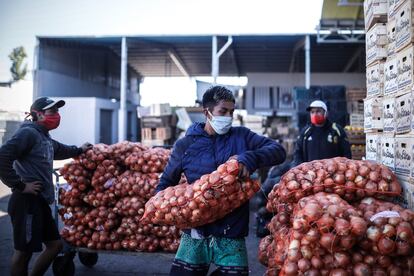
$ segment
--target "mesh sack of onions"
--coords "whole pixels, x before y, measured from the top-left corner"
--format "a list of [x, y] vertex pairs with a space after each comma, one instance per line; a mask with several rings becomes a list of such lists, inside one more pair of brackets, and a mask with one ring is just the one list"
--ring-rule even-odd
[[102, 163], [98, 165], [92, 177], [92, 179], [91, 184], [95, 191], [104, 191], [104, 190], [109, 188], [113, 185], [116, 180], [116, 179], [122, 172], [122, 168], [118, 165], [116, 161], [107, 159], [102, 162]]
[[139, 172], [127, 170], [122, 174], [118, 177], [114, 185], [113, 184], [115, 194], [120, 197], [131, 196], [138, 196], [144, 199], [148, 199], [152, 197], [155, 193], [155, 189], [159, 182], [159, 173], [150, 173], [146, 174]]
[[296, 205], [292, 215], [290, 228], [280, 228], [274, 237], [277, 246], [279, 244], [285, 248], [277, 247], [272, 261], [280, 271], [280, 275], [299, 275], [307, 273], [313, 276], [314, 271], [319, 272], [323, 275], [322, 271], [330, 272], [335, 269], [341, 269], [345, 270], [349, 269], [350, 261], [349, 251], [364, 235], [367, 228], [367, 224], [363, 218], [359, 215], [358, 211], [337, 195], [333, 194], [317, 193], [315, 195], [303, 198]]
[[352, 160], [340, 157], [330, 159], [318, 160], [305, 163], [293, 168], [283, 175], [278, 186], [271, 191], [267, 205], [267, 209], [271, 212], [281, 202], [296, 202], [303, 197], [320, 192], [333, 193], [337, 194], [349, 202], [355, 201], [368, 196], [372, 196], [381, 199], [400, 195], [402, 190], [395, 176], [390, 169], [383, 165], [368, 161]]
[[139, 197], [135, 196], [131, 197], [126, 197], [122, 198], [118, 201], [113, 209], [114, 212], [122, 216], [136, 216], [140, 218], [141, 218], [144, 213], [144, 209], [146, 201], [143, 199]]
[[90, 229], [94, 229], [98, 231], [108, 231], [118, 226], [120, 221], [118, 215], [114, 212], [113, 208], [109, 208], [102, 206], [99, 207], [94, 209], [93, 209], [85, 215], [85, 216], [82, 221], [82, 224], [87, 225]]
[[109, 146], [101, 143], [102, 144], [97, 144], [92, 147], [93, 148], [83, 153], [77, 158], [84, 168], [91, 170], [95, 170], [98, 164], [102, 163], [105, 159], [108, 159], [109, 152], [108, 151]]
[[113, 160], [120, 164], [124, 164], [125, 160], [133, 153], [136, 152], [140, 152], [148, 150], [148, 148], [140, 143], [133, 142], [127, 141], [124, 141], [117, 143], [109, 146], [107, 151], [108, 153], [109, 159]]
[[60, 186], [59, 189], [59, 203], [63, 205], [64, 206], [72, 206], [72, 207], [84, 205], [82, 200], [85, 195], [85, 192], [81, 192], [78, 188], [73, 188], [73, 186], [69, 184], [65, 183], [65, 184]]
[[83, 201], [89, 205], [96, 207], [102, 206], [111, 207], [115, 205], [118, 199], [117, 195], [115, 193], [114, 187], [112, 187], [102, 192], [93, 190], [90, 190], [87, 194], [82, 197]]
[[250, 199], [260, 188], [258, 183], [249, 179], [241, 181], [236, 177], [238, 173], [238, 162], [235, 160], [229, 160], [224, 164], [220, 165], [217, 170], [209, 174], [204, 175], [192, 184], [182, 184], [170, 187], [158, 193], [147, 202], [145, 206], [145, 213], [142, 219], [155, 224], [164, 225], [174, 225], [180, 228], [192, 228], [212, 222], [223, 217]]
[[85, 191], [91, 184], [91, 179], [92, 175], [91, 171], [88, 170], [83, 167], [78, 160], [76, 160], [66, 164], [60, 169], [60, 173], [63, 177], [72, 187], [73, 188], [79, 189], [81, 191]]
[[358, 245], [363, 249], [373, 254], [396, 257], [401, 256], [414, 256], [414, 211], [402, 208], [401, 206], [388, 202], [386, 202], [372, 198], [365, 198], [359, 203], [355, 205], [368, 223], [368, 227], [366, 231], [366, 238]]
[[131, 153], [125, 160], [125, 165], [131, 169], [131, 170], [140, 172], [145, 173], [154, 173], [163, 171], [168, 161], [170, 155], [170, 151], [166, 149], [160, 148], [153, 148], [143, 151], [139, 151]]
[[[262, 264], [266, 266], [268, 265], [268, 261], [269, 257], [268, 252], [269, 254], [269, 249], [267, 249], [271, 246], [273, 239], [271, 235], [269, 235], [260, 240], [258, 254], [258, 258], [261, 264]], [[270, 252], [272, 252], [271, 250]]]

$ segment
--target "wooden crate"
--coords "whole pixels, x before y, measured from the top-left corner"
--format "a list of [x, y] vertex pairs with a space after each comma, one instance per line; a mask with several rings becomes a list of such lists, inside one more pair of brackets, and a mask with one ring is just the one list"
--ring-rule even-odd
[[361, 145], [366, 143], [366, 135], [365, 135], [363, 127], [357, 127], [350, 125], [352, 126], [346, 126], [345, 129], [348, 139], [349, 143], [352, 144], [361, 144]]
[[384, 62], [378, 62], [366, 68], [367, 88], [367, 98], [379, 96], [383, 95], [384, 83], [385, 79], [384, 78]]
[[367, 0], [365, 1], [364, 2], [364, 12], [365, 26], [365, 30], [367, 31], [376, 23], [380, 22], [385, 23], [387, 22], [388, 12], [388, 1], [386, 0]]
[[386, 46], [387, 52], [388, 57], [393, 56], [396, 52], [396, 20], [392, 20], [387, 22], [387, 38], [388, 42]]
[[393, 95], [398, 92], [398, 76], [397, 57], [395, 56], [393, 57], [388, 57], [384, 65], [384, 96], [388, 96]]
[[397, 95], [401, 95], [407, 93], [405, 92], [411, 91], [413, 84], [413, 69], [414, 59], [413, 57], [414, 49], [411, 45], [403, 50], [397, 53], [397, 61], [398, 77], [397, 75], [398, 88]]
[[380, 134], [375, 134], [369, 133], [371, 134], [366, 134], [366, 159], [378, 162], [380, 161], [381, 143], [380, 145], [381, 138]]
[[382, 101], [382, 97], [380, 98], [375, 98], [365, 99], [364, 102], [364, 131], [367, 132], [382, 130], [383, 128]]
[[350, 126], [354, 127], [358, 127], [363, 128], [364, 126], [364, 115], [359, 113], [350, 113], [349, 117], [350, 119]]
[[365, 145], [353, 145], [355, 144], [351, 145], [351, 151], [352, 159], [357, 160], [362, 160], [363, 157], [365, 157]]
[[142, 139], [145, 140], [167, 140], [171, 138], [172, 136], [172, 131], [170, 127], [163, 127], [159, 128], [142, 128], [141, 133]]
[[350, 114], [362, 114], [363, 116], [364, 109], [364, 105], [362, 100], [360, 101], [353, 101], [347, 102], [347, 112]]
[[174, 126], [175, 124], [173, 117], [174, 116], [168, 115], [164, 116], [146, 116], [141, 118], [141, 127], [144, 128], [150, 128], [167, 127]]
[[395, 171], [395, 162], [396, 146], [396, 142], [395, 138], [393, 134], [382, 134], [381, 139], [381, 157], [380, 162], [384, 165], [388, 167], [393, 171]]
[[359, 101], [365, 99], [367, 95], [367, 92], [365, 88], [347, 88], [346, 91], [346, 100], [349, 101]]
[[409, 45], [414, 41], [413, 30], [413, 10], [414, 1], [409, 0], [403, 3], [396, 11], [395, 18], [396, 16], [396, 51], [399, 52], [404, 48]]
[[413, 160], [413, 156], [414, 136], [412, 135], [396, 135], [395, 139], [396, 143], [395, 162], [395, 170], [398, 175], [409, 178], [414, 175], [413, 168], [414, 164]]
[[396, 129], [396, 117], [397, 117], [396, 113], [395, 98], [393, 97], [384, 97], [382, 104], [383, 106], [383, 131], [386, 132], [391, 133], [395, 133]]
[[413, 97], [413, 93], [409, 92], [396, 98], [395, 102], [396, 108], [396, 133], [401, 134], [405, 133], [409, 133], [411, 130], [412, 108]]
[[366, 37], [366, 64], [367, 66], [379, 60], [385, 59], [387, 56], [387, 51], [386, 46], [388, 42], [387, 33], [387, 24], [383, 23], [377, 23], [367, 32]]

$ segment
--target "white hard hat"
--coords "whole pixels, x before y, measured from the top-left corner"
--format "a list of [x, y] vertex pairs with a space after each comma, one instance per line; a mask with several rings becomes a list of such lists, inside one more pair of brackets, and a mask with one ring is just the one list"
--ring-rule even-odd
[[308, 106], [306, 110], [309, 111], [312, 109], [310, 108], [321, 108], [325, 110], [326, 113], [328, 111], [327, 108], [326, 104], [322, 101], [318, 100], [313, 101], [309, 106]]

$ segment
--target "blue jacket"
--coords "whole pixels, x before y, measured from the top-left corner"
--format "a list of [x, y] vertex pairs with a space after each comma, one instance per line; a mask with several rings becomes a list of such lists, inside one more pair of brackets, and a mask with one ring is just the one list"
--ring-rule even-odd
[[[272, 140], [257, 134], [244, 127], [233, 127], [227, 134], [210, 136], [204, 129], [205, 123], [195, 123], [188, 130], [185, 137], [177, 141], [174, 146], [170, 159], [161, 177], [159, 185], [157, 187], [157, 192], [171, 186], [177, 185], [183, 171], [189, 183], [193, 183], [203, 175], [208, 174], [217, 169], [219, 165], [225, 163], [232, 155], [238, 155], [238, 161], [246, 166], [252, 174], [257, 168], [276, 165], [284, 162], [286, 155], [285, 151], [281, 145]], [[248, 202], [223, 218], [212, 223], [197, 228], [198, 232], [205, 236], [213, 235], [217, 237], [238, 238], [248, 236], [249, 210]]]

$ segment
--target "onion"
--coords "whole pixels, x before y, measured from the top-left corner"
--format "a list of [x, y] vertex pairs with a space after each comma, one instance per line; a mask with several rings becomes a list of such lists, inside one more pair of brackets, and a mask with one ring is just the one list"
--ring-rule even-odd
[[350, 224], [347, 220], [339, 218], [335, 221], [335, 223], [334, 227], [337, 234], [342, 236], [347, 235], [349, 234], [350, 230]]
[[385, 254], [387, 255], [391, 253], [395, 250], [395, 242], [389, 238], [385, 236], [380, 238], [377, 244], [379, 250], [381, 254]]
[[283, 270], [286, 275], [297, 275], [298, 271], [298, 265], [294, 262], [287, 262], [287, 264], [285, 264]]
[[360, 236], [364, 234], [367, 230], [367, 224], [365, 220], [359, 217], [352, 216], [351, 215], [350, 220], [351, 233], [355, 234], [356, 236]]
[[322, 216], [317, 222], [318, 228], [319, 226], [319, 231], [324, 232], [330, 232], [330, 231], [334, 224], [334, 219], [326, 215]]
[[397, 241], [396, 244], [397, 249], [396, 252], [397, 255], [410, 255], [412, 251], [411, 252], [411, 247], [409, 243], [405, 241]]
[[309, 270], [311, 268], [311, 264], [309, 260], [303, 258], [298, 261], [298, 267], [301, 272], [305, 272]]
[[321, 269], [323, 266], [324, 265], [321, 259], [319, 258], [321, 257], [313, 256], [311, 260], [311, 262], [312, 266], [316, 269]]
[[311, 222], [317, 220], [321, 217], [322, 213], [322, 209], [321, 208], [318, 204], [312, 203], [308, 204], [307, 204], [303, 210], [304, 215], [307, 217], [309, 222]]
[[381, 233], [379, 229], [375, 226], [370, 226], [367, 230], [367, 238], [372, 241], [375, 242], [376, 242], [380, 239]]
[[334, 259], [336, 264], [340, 267], [345, 268], [349, 265], [351, 261], [349, 256], [346, 253], [342, 252], [337, 252], [335, 253], [334, 254]]
[[320, 236], [317, 230], [312, 228], [306, 233], [305, 237], [309, 242], [313, 242], [319, 239], [319, 235]]
[[389, 276], [398, 276], [402, 275], [402, 271], [403, 272], [399, 267], [395, 265], [390, 265], [392, 266], [389, 266], [387, 271]]
[[300, 249], [301, 251], [301, 255], [302, 253], [303, 258], [310, 259], [313, 257], [313, 251], [309, 246], [303, 245], [302, 245]]
[[338, 240], [335, 238], [334, 234], [330, 233], [323, 233], [321, 237], [319, 242], [321, 245], [322, 246], [330, 252], [332, 252], [334, 249]]
[[356, 265], [355, 263], [353, 270], [353, 274], [356, 276], [370, 276], [371, 274], [371, 270], [368, 265], [367, 265], [363, 263], [357, 263]]
[[409, 241], [412, 239], [413, 235], [413, 231], [411, 225], [406, 222], [402, 222], [397, 226], [397, 230], [396, 228], [398, 238], [405, 241]]
[[348, 276], [348, 274], [346, 270], [342, 269], [334, 269], [330, 272], [329, 276]]

